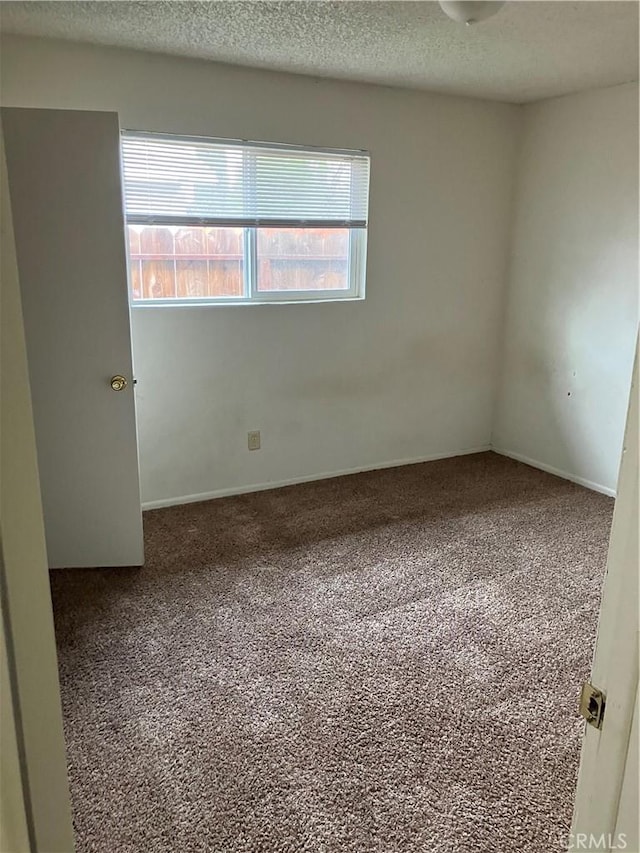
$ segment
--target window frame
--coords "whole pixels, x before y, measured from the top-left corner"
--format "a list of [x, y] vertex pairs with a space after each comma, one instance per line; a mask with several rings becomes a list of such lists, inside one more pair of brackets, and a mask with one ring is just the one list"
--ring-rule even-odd
[[[368, 223], [368, 215], [365, 226], [331, 225], [301, 220], [299, 225], [264, 222], [257, 225], [239, 225], [243, 230], [243, 249], [242, 262], [244, 291], [242, 296], [188, 297], [180, 296], [165, 298], [133, 298], [129, 239], [126, 240], [129, 303], [131, 308], [164, 307], [194, 307], [238, 305], [320, 303], [365, 300]], [[334, 227], [340, 230], [348, 230], [347, 270], [349, 287], [342, 289], [334, 288], [322, 290], [259, 290], [258, 230], [262, 227], [274, 229], [281, 228], [306, 230]], [[369, 151], [325, 148], [198, 136], [190, 137], [175, 134], [155, 133], [123, 129], [120, 136], [149, 137], [164, 137], [177, 140], [195, 139], [233, 147], [239, 144], [258, 147], [267, 146], [298, 153], [302, 151], [334, 153], [348, 153], [366, 156], [370, 163]], [[224, 222], [213, 214], [210, 218], [187, 221], [178, 216], [141, 217], [136, 215], [127, 216], [126, 203], [126, 192], [123, 178], [123, 200], [125, 231], [129, 225], [181, 227], [239, 227], [230, 221]], [[367, 210], [370, 191], [367, 187]], [[304, 262], [304, 254], [299, 257]]]

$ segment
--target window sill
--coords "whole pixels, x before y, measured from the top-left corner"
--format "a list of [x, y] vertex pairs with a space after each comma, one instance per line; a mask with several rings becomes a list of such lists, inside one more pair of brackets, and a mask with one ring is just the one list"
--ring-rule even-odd
[[130, 301], [131, 309], [166, 308], [218, 308], [244, 306], [269, 306], [335, 304], [361, 302], [365, 301], [365, 295], [334, 298], [321, 297], [317, 298], [289, 299], [282, 298], [253, 300], [245, 299], [231, 299], [223, 301], [201, 301], [163, 300], [159, 299]]

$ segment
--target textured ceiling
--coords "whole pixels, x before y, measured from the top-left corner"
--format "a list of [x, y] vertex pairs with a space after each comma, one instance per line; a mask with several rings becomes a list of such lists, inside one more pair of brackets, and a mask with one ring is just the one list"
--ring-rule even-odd
[[435, 2], [404, 2], [292, 0], [288, 2], [217, 0], [210, 2], [1, 2], [0, 21], [3, 31], [128, 47], [318, 76], [365, 81], [516, 102], [524, 102], [638, 79], [638, 3], [633, 0], [576, 2], [511, 0], [495, 17], [467, 28], [448, 19]]

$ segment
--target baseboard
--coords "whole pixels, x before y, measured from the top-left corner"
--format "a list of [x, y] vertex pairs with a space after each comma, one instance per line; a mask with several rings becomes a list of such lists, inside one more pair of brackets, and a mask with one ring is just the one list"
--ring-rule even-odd
[[587, 479], [579, 477], [570, 473], [530, 458], [522, 454], [493, 446], [492, 449], [494, 453], [505, 456], [533, 467], [588, 488], [595, 491], [609, 496], [616, 497], [616, 490]]
[[230, 496], [280, 488], [287, 486], [370, 471], [398, 467], [483, 452], [491, 450], [489, 444], [479, 447], [433, 454], [415, 458], [401, 459], [352, 468], [306, 475], [299, 477], [278, 481], [234, 487], [196, 494], [143, 502], [142, 509], [148, 510], [210, 500]]

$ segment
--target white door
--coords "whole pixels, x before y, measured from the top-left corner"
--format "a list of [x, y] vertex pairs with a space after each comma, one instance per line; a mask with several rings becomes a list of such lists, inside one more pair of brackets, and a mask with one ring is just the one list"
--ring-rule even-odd
[[[119, 126], [117, 113], [3, 108], [2, 115], [28, 357], [49, 566], [54, 567], [135, 566], [143, 563], [143, 546], [122, 195]], [[120, 390], [112, 389], [111, 378], [123, 375], [127, 385]]]
[[601, 730], [587, 725], [583, 742], [572, 830], [571, 851], [596, 851], [625, 850], [629, 853], [640, 853], [640, 840], [638, 836], [638, 775], [639, 771], [637, 705], [638, 675], [638, 522], [639, 514], [638, 491], [638, 355], [637, 350], [609, 550], [591, 682], [606, 693], [606, 703]]

